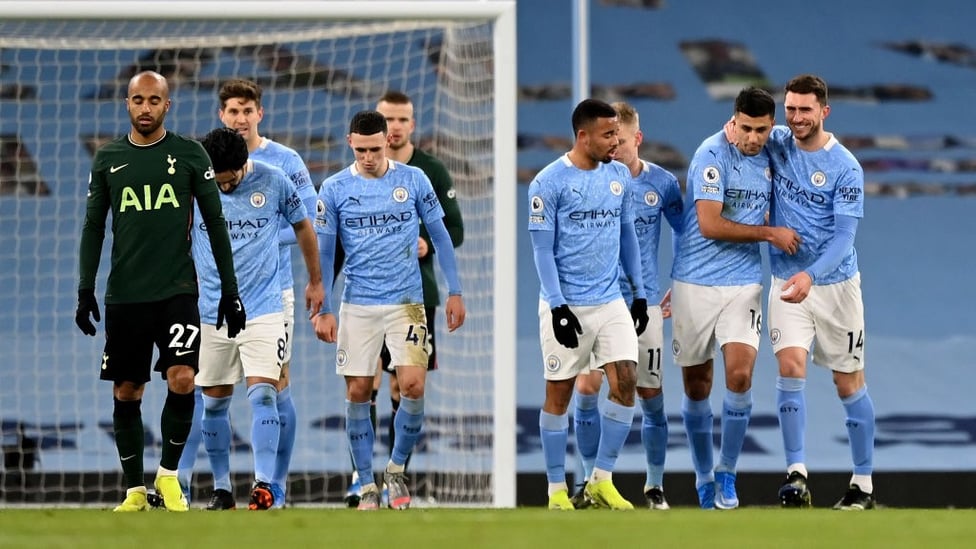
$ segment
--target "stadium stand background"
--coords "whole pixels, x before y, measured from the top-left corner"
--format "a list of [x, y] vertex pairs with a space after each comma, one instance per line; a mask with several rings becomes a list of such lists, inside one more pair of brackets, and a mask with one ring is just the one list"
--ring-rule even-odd
[[[976, 385], [971, 349], [976, 341], [976, 323], [970, 310], [976, 302], [973, 205], [976, 185], [976, 114], [971, 109], [976, 53], [969, 23], [976, 18], [976, 5], [945, 0], [766, 2], [593, 0], [590, 13], [591, 78], [595, 96], [630, 101], [640, 110], [650, 158], [683, 177], [688, 160], [702, 139], [718, 129], [732, 111], [730, 96], [746, 83], [763, 84], [778, 92], [789, 78], [804, 71], [823, 75], [831, 88], [833, 110], [827, 124], [864, 163], [869, 197], [857, 240], [867, 314], [868, 381], [878, 409], [880, 502], [896, 505], [974, 506], [971, 456], [976, 445], [976, 409], [967, 391]], [[94, 142], [85, 136], [114, 136], [118, 126], [91, 131], [86, 121], [117, 117], [119, 89], [30, 88], [31, 70], [10, 70], [12, 65], [36, 61], [0, 57], [0, 232], [18, 238], [0, 238], [0, 257], [6, 258], [0, 273], [0, 298], [0, 334], [14, 338], [26, 333], [76, 334], [70, 315], [74, 302], [74, 282], [62, 283], [52, 273], [76, 272], [77, 235], [83, 216], [83, 185]], [[571, 0], [523, 1], [518, 4], [519, 136], [518, 356], [520, 429], [534, 429], [542, 392], [536, 325], [537, 283], [525, 229], [525, 184], [537, 170], [570, 146]], [[773, 503], [781, 459], [770, 400], [775, 364], [767, 345], [761, 350], [755, 378], [757, 405], [752, 428], [761, 427], [758, 442], [768, 451], [743, 457], [740, 491], [744, 502]], [[666, 393], [672, 432], [667, 484], [672, 503], [691, 503], [693, 495], [680, 421], [680, 378], [667, 360]], [[317, 181], [348, 159], [342, 145], [342, 121], [333, 121], [302, 151]], [[843, 437], [843, 418], [827, 375], [811, 371], [811, 420], [827, 423], [826, 438]], [[541, 454], [534, 439], [519, 440], [519, 503], [542, 503]], [[213, 87], [191, 95], [177, 87], [172, 129], [200, 135], [218, 121], [191, 128], [180, 125], [190, 107], [204, 113], [216, 109]], [[812, 471], [832, 471], [820, 492], [831, 497], [842, 492], [847, 461], [842, 440], [810, 463]], [[618, 484], [634, 500], [639, 499], [639, 444], [634, 430], [629, 441], [630, 457]], [[21, 258], [17, 252], [49, 241], [58, 247], [42, 258]], [[9, 127], [15, 110], [37, 111], [35, 126]], [[53, 155], [75, 160], [64, 172], [51, 173], [44, 159]], [[272, 136], [286, 128], [287, 117], [270, 116], [261, 129]], [[55, 193], [62, 201], [60, 212], [46, 212], [44, 197]], [[23, 427], [18, 420], [3, 418], [4, 440]], [[36, 224], [16, 224], [12, 215], [25, 212], [39, 214]], [[66, 82], [86, 65], [81, 58], [60, 73]], [[424, 140], [434, 132], [422, 115], [418, 132]], [[51, 58], [40, 57], [35, 71], [51, 70]], [[54, 147], [50, 131], [66, 134]], [[198, 77], [221, 78], [232, 74], [202, 73]], [[274, 114], [277, 106], [273, 95], [266, 107]]]

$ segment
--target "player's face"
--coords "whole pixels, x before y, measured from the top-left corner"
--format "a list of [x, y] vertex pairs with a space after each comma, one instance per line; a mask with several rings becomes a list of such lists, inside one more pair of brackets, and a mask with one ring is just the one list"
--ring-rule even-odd
[[643, 139], [642, 132], [637, 128], [636, 124], [621, 124], [619, 128], [618, 139], [618, 145], [614, 155], [614, 159], [624, 164], [629, 166], [637, 160], [639, 155], [638, 151]]
[[215, 174], [215, 180], [218, 187], [223, 193], [228, 194], [232, 193], [239, 185], [243, 177], [244, 173], [243, 168], [238, 170], [229, 170], [218, 173]]
[[581, 131], [584, 146], [587, 153], [593, 161], [607, 163], [613, 161], [619, 142], [618, 136], [619, 130], [619, 120], [616, 116], [611, 118], [598, 118]]
[[391, 149], [397, 150], [405, 146], [410, 142], [411, 136], [415, 128], [414, 110], [412, 103], [401, 104], [397, 104], [381, 101], [376, 105], [376, 110], [386, 118], [388, 129], [388, 144]]
[[819, 103], [815, 94], [800, 94], [792, 92], [786, 92], [784, 103], [787, 123], [798, 141], [811, 141], [817, 139], [821, 133], [823, 120], [829, 115], [830, 107]]
[[773, 117], [769, 115], [754, 117], [737, 111], [734, 116], [735, 121], [734, 128], [734, 143], [741, 153], [747, 156], [754, 156], [759, 154], [767, 142], [774, 123]]
[[378, 178], [385, 174], [387, 167], [386, 153], [387, 137], [382, 131], [371, 135], [365, 135], [354, 133], [348, 135], [347, 140], [355, 155], [357, 171], [367, 177]]
[[241, 98], [229, 98], [219, 112], [220, 120], [229, 128], [236, 130], [248, 142], [249, 148], [260, 138], [258, 126], [263, 118], [263, 108], [259, 106], [252, 100]]
[[141, 135], [147, 137], [156, 133], [162, 126], [171, 103], [168, 97], [168, 90], [165, 82], [150, 75], [145, 75], [134, 80], [130, 84], [126, 101], [127, 107], [133, 129]]

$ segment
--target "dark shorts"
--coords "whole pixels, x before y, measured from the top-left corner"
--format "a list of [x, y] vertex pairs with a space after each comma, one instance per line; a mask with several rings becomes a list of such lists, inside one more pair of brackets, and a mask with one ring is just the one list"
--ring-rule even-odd
[[200, 320], [197, 296], [183, 294], [157, 302], [122, 304], [107, 304], [105, 308], [105, 326], [106, 342], [100, 368], [100, 379], [118, 382], [127, 381], [143, 385], [150, 380], [154, 345], [158, 350], [158, 359], [153, 369], [161, 373], [164, 380], [168, 367], [176, 365], [187, 365], [198, 371], [200, 343]]
[[[425, 306], [425, 312], [427, 320], [428, 338], [428, 360], [427, 369], [430, 371], [437, 369], [435, 335], [435, 319], [437, 308], [430, 306]], [[395, 370], [391, 362], [391, 355], [384, 341], [384, 343], [380, 353], [380, 357], [382, 368], [389, 373], [394, 374]]]

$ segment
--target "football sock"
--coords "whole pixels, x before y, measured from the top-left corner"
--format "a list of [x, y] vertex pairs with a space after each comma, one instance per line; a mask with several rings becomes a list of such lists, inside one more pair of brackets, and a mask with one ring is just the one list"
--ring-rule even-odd
[[362, 486], [375, 483], [372, 465], [374, 434], [369, 414], [369, 402], [356, 403], [346, 400], [346, 431], [355, 468], [359, 475], [359, 479]]
[[194, 408], [192, 416], [192, 421], [190, 430], [178, 464], [178, 479], [182, 489], [189, 500], [191, 493], [191, 488], [192, 476], [197, 456], [197, 452], [202, 438], [201, 426], [204, 407], [201, 387], [195, 387], [194, 394]]
[[229, 417], [229, 409], [232, 397], [210, 397], [204, 393], [203, 397], [204, 407], [204, 413], [201, 424], [204, 446], [207, 452], [214, 481], [214, 489], [220, 489], [231, 491], [229, 456], [231, 441], [231, 427]]
[[143, 460], [145, 440], [144, 428], [141, 413], [141, 400], [125, 401], [114, 399], [113, 420], [113, 428], [116, 444], [121, 462], [126, 488], [145, 487]]
[[179, 394], [169, 390], [161, 414], [161, 429], [162, 445], [160, 465], [169, 470], [177, 470], [191, 429], [194, 410], [194, 393]]
[[277, 407], [280, 425], [280, 431], [273, 477], [271, 481], [285, 492], [287, 488], [288, 474], [295, 441], [297, 422], [297, 418], [295, 406], [291, 396], [290, 385], [277, 393]]
[[412, 399], [400, 394], [400, 405], [393, 419], [395, 430], [397, 434], [390, 461], [398, 465], [405, 465], [408, 459], [421, 435], [424, 417], [424, 397]]
[[752, 405], [751, 389], [739, 394], [727, 389], [723, 404], [723, 409], [721, 423], [721, 436], [720, 455], [717, 470], [727, 472], [735, 472], [738, 459], [741, 453], [751, 415]]
[[277, 391], [274, 385], [267, 383], [257, 383], [247, 388], [247, 397], [252, 410], [251, 443], [254, 462], [255, 481], [269, 483], [273, 480], [280, 437], [280, 421], [277, 406]]
[[607, 399], [604, 404], [601, 419], [601, 432], [597, 454], [593, 467], [608, 471], [613, 471], [620, 452], [624, 445], [632, 427], [634, 414], [634, 406], [626, 406]]
[[[873, 403], [865, 386], [853, 394], [841, 400], [846, 411], [846, 424], [848, 432], [855, 475], [871, 475], [873, 468], [873, 456], [875, 425], [875, 413]], [[871, 492], [864, 487], [859, 485], [863, 491]]]
[[662, 486], [668, 439], [669, 435], [667, 417], [664, 411], [664, 396], [662, 394], [647, 399], [639, 398], [639, 402], [642, 410], [641, 439], [645, 453], [646, 463], [646, 487]]
[[592, 472], [597, 455], [601, 434], [600, 411], [598, 406], [599, 394], [588, 395], [575, 392], [574, 397], [575, 402], [574, 421], [576, 445], [583, 471], [583, 478], [589, 478]]
[[696, 475], [696, 486], [701, 486], [706, 483], [714, 481], [713, 470], [713, 417], [709, 400], [705, 399], [696, 401], [684, 395], [682, 401], [682, 415], [685, 428], [689, 441], [693, 464]]
[[561, 483], [565, 486], [565, 460], [568, 438], [568, 414], [554, 415], [540, 410], [540, 435], [546, 467], [547, 479], [550, 485]]
[[806, 379], [802, 378], [791, 378], [778, 376], [776, 381], [778, 415], [787, 465], [805, 462], [805, 451], [804, 446], [806, 414], [804, 387]]

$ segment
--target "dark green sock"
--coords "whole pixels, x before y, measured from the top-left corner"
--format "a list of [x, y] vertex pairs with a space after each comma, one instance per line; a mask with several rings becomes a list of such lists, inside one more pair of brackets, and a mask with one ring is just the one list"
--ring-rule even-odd
[[192, 419], [194, 407], [194, 393], [180, 394], [169, 391], [161, 413], [161, 424], [162, 448], [160, 466], [166, 469], [177, 470], [182, 453], [192, 425]]
[[121, 401], [114, 398], [113, 426], [115, 441], [121, 462], [126, 489], [145, 485], [143, 459], [144, 454], [145, 438], [144, 428], [141, 415], [141, 400], [129, 401]]

